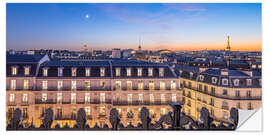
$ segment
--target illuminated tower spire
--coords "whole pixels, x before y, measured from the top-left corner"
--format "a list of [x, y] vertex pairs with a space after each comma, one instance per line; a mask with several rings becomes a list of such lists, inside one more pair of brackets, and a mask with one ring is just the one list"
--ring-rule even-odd
[[83, 51], [85, 52], [89, 51], [88, 50], [86, 43], [83, 47]]
[[138, 50], [141, 51], [141, 36], [139, 39], [139, 45]]
[[232, 50], [231, 49], [230, 44], [230, 38], [231, 37], [227, 36], [227, 45], [225, 50], [228, 51]]

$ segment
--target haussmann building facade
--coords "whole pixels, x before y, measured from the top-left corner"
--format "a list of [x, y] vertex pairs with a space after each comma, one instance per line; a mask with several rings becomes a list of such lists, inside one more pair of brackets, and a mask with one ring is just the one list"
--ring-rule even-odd
[[121, 120], [125, 126], [131, 122], [135, 126], [139, 121], [139, 115], [140, 109], [144, 106], [149, 109], [152, 120], [157, 120], [164, 114], [171, 110], [169, 103], [174, 102], [182, 102], [182, 95], [183, 91], [180, 86], [180, 80], [171, 67], [166, 64], [161, 64], [145, 62], [133, 60], [83, 60], [76, 59], [70, 60], [66, 59], [58, 60], [51, 59], [46, 55], [7, 55], [6, 74], [6, 97], [7, 123], [16, 107], [22, 110], [23, 121], [26, 125], [32, 122], [37, 126], [40, 126], [45, 108], [53, 108], [55, 121], [52, 126], [58, 123], [62, 126], [67, 123], [71, 128], [75, 124], [76, 114], [80, 108], [84, 108], [87, 116], [87, 123], [92, 127], [97, 123], [100, 127], [105, 123], [109, 125], [109, 113], [112, 108], [116, 108], [120, 114]]

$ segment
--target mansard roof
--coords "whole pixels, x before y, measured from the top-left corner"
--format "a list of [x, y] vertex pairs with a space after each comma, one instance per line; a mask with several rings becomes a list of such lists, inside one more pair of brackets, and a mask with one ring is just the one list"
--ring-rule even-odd
[[[235, 69], [223, 69], [215, 68], [201, 69], [201, 70], [195, 67], [179, 66], [177, 66], [177, 67], [180, 77], [187, 79], [192, 80], [199, 82], [207, 83], [211, 85], [221, 86], [224, 87], [243, 88], [261, 88], [261, 71], [257, 70], [243, 71]], [[247, 80], [251, 80], [251, 85], [247, 85]], [[222, 82], [225, 81], [227, 80], [228, 84]], [[227, 74], [222, 74], [222, 72], [227, 72]], [[236, 84], [235, 80], [237, 80], [239, 84]]]
[[7, 63], [36, 63], [40, 61], [45, 55], [7, 55], [6, 57]]

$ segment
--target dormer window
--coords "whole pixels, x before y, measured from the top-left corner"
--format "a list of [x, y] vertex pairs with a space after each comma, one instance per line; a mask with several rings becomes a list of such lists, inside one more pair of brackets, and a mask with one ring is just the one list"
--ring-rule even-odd
[[63, 76], [63, 69], [64, 68], [60, 67], [58, 69], [58, 76]]
[[246, 82], [247, 82], [247, 86], [251, 86], [252, 84], [252, 80], [251, 79], [247, 79]]
[[105, 76], [105, 68], [103, 67], [101, 68], [100, 69], [100, 76], [103, 77]]
[[142, 76], [142, 68], [139, 68], [137, 69], [138, 73], [137, 75], [140, 76]]
[[26, 76], [30, 74], [30, 68], [31, 67], [27, 66], [25, 67], [24, 68], [24, 73]]
[[179, 73], [181, 76], [183, 71], [181, 69], [180, 71], [179, 69]]
[[204, 76], [202, 75], [199, 76], [200, 81], [203, 81], [204, 80]]
[[121, 68], [116, 68], [116, 76], [121, 76]]
[[193, 76], [193, 73], [191, 71], [190, 73], [190, 78], [194, 77]]
[[86, 77], [90, 76], [91, 71], [90, 68], [85, 68], [85, 76], [88, 76]]
[[43, 76], [48, 76], [48, 68], [43, 68]]
[[15, 66], [13, 67], [12, 68], [12, 75], [17, 75], [17, 67]]
[[148, 68], [148, 76], [153, 76], [153, 68]]
[[76, 74], [77, 68], [72, 68], [72, 76], [76, 76]]
[[127, 68], [127, 76], [131, 76], [131, 68]]
[[235, 79], [234, 81], [234, 85], [237, 86], [239, 86], [239, 79]]
[[216, 77], [212, 77], [212, 83], [216, 84], [217, 82], [217, 78]]
[[159, 68], [159, 76], [162, 77], [164, 76], [164, 68]]
[[222, 85], [228, 85], [228, 79], [222, 79]]

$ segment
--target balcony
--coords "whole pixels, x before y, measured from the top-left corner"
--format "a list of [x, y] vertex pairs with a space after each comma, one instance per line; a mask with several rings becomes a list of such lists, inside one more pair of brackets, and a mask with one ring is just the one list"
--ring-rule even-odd
[[76, 115], [57, 115], [55, 118], [55, 120], [76, 120]]
[[56, 101], [52, 99], [49, 99], [45, 101], [43, 101], [40, 99], [35, 99], [35, 104], [56, 104]]
[[111, 104], [116, 105], [122, 106], [131, 105], [167, 105], [172, 102], [170, 101], [163, 101], [165, 102], [161, 101], [156, 101], [152, 102], [148, 101], [141, 101], [138, 100], [130, 102], [126, 101], [113, 101], [113, 103]]
[[98, 117], [98, 119], [107, 119], [106, 114], [99, 114]]
[[[209, 92], [205, 91], [200, 91], [200, 92], [214, 97], [226, 99], [233, 100], [261, 100], [261, 96], [231, 96], [219, 94]], [[192, 90], [197, 90], [195, 89], [194, 89]]]
[[29, 106], [29, 103], [27, 102], [23, 102], [22, 101], [21, 106]]
[[16, 105], [15, 101], [11, 102], [8, 102], [7, 105], [10, 106], [16, 106]]

